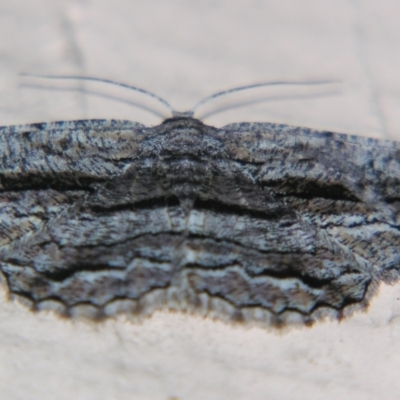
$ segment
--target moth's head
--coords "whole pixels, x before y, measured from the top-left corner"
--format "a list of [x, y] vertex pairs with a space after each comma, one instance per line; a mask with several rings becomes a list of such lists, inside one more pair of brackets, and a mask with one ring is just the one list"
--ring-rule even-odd
[[175, 118], [193, 118], [194, 116], [194, 111], [190, 110], [182, 112], [177, 111], [173, 111], [172, 113], [172, 117]]

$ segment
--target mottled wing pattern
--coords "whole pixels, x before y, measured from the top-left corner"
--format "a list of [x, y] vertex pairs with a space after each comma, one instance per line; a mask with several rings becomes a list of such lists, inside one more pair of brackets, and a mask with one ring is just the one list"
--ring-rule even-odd
[[329, 309], [338, 311], [339, 317], [351, 305], [365, 306], [379, 281], [393, 282], [398, 279], [400, 264], [400, 220], [399, 216], [400, 184], [400, 143], [275, 124], [256, 124], [233, 124], [223, 129], [228, 137], [225, 142], [232, 155], [241, 152], [240, 161], [258, 166], [252, 176], [265, 193], [271, 193], [277, 202], [282, 201], [287, 211], [295, 215], [294, 220], [309, 232], [315, 232], [311, 251], [298, 252], [294, 249], [272, 251], [265, 257], [268, 267], [257, 271], [253, 276], [268, 280], [268, 276], [282, 276], [280, 290], [284, 289], [282, 298], [295, 299], [292, 288], [286, 290], [284, 283], [296, 281], [296, 293], [304, 302], [305, 307], [300, 309], [302, 302], [296, 300], [296, 305], [286, 303], [286, 307], [308, 314], [314, 311], [315, 315], [329, 313]]
[[[72, 238], [78, 238], [83, 227], [90, 224], [85, 215], [79, 216], [87, 199], [98, 187], [113, 177], [121, 174], [129, 165], [129, 161], [134, 155], [141, 138], [142, 125], [125, 121], [101, 120], [90, 120], [32, 124], [0, 128], [0, 267], [7, 280], [11, 293], [21, 295], [33, 301], [36, 307], [40, 307], [41, 301], [65, 300], [54, 289], [69, 275], [73, 275], [81, 266], [81, 262], [67, 257], [65, 242]], [[84, 268], [92, 266], [88, 260]], [[62, 232], [67, 220], [68, 228]], [[81, 253], [80, 249], [76, 249], [76, 253]]]
[[277, 324], [292, 322], [311, 322], [326, 315], [344, 315], [346, 310], [366, 305], [379, 280], [394, 281], [398, 276], [400, 169], [397, 143], [280, 125], [240, 123], [216, 129], [191, 118], [174, 118], [152, 128], [124, 121], [89, 120], [1, 128], [0, 266], [11, 292], [29, 298], [38, 309], [55, 304], [67, 314], [84, 309], [96, 316], [113, 315], [121, 310], [146, 315], [159, 308], [194, 311], [224, 319]]

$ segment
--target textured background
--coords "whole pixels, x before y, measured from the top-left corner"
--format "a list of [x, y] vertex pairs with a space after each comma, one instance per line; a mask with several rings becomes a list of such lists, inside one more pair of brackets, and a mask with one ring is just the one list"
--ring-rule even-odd
[[[18, 77], [19, 72], [93, 75], [138, 85], [165, 97], [177, 110], [185, 110], [213, 92], [244, 84], [272, 80], [338, 79], [342, 84], [316, 88], [268, 88], [235, 95], [204, 107], [198, 116], [210, 115], [204, 121], [219, 126], [234, 121], [273, 121], [384, 138], [400, 139], [400, 27], [400, 3], [395, 0], [321, 0], [221, 1], [168, 0], [162, 1], [94, 0], [0, 0], [0, 125], [51, 120], [96, 117], [124, 118], [154, 125], [161, 120], [160, 114], [146, 111], [147, 105], [168, 115], [161, 107], [134, 93], [101, 85], [42, 81]], [[282, 333], [226, 324], [196, 317], [161, 312], [140, 324], [134, 324], [122, 318], [98, 324], [60, 319], [50, 313], [34, 314], [15, 302], [8, 302], [4, 290], [0, 294], [0, 392], [3, 399], [140, 399], [192, 399], [215, 398], [223, 399], [342, 398], [357, 399], [398, 398], [400, 394], [398, 371], [400, 367], [400, 285], [392, 287], [383, 285], [368, 311], [341, 322], [327, 322]], [[213, 110], [228, 108], [224, 113], [212, 114]]]

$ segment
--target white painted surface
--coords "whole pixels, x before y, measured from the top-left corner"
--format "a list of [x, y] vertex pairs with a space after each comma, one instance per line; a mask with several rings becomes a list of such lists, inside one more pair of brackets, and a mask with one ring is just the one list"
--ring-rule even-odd
[[[123, 118], [155, 125], [162, 118], [128, 103], [155, 104], [136, 94], [99, 84], [49, 82], [18, 77], [19, 72], [92, 75], [137, 85], [165, 97], [177, 110], [185, 110], [213, 92], [249, 83], [273, 80], [339, 79], [342, 84], [316, 88], [281, 87], [236, 94], [209, 104], [199, 111], [199, 117], [219, 108], [243, 104], [204, 120], [217, 126], [238, 121], [273, 121], [370, 136], [400, 139], [400, 3], [395, 0], [273, 0], [269, 1], [119, 0], [70, 0], [0, 0], [0, 125], [92, 117], [103, 118]], [[180, 399], [394, 399], [400, 397], [400, 284], [392, 287], [383, 285], [367, 313], [359, 313], [341, 322], [327, 322], [283, 333], [239, 326], [179, 314], [159, 313], [139, 324], [120, 319], [94, 324], [60, 319], [49, 312], [32, 313], [17, 303], [7, 301], [5, 294], [0, 297], [0, 399], [167, 399], [175, 395]], [[87, 95], [90, 90], [103, 96]]]

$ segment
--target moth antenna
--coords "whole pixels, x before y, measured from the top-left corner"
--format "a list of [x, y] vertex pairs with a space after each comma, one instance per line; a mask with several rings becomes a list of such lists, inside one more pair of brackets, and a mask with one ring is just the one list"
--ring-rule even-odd
[[221, 96], [235, 92], [242, 91], [254, 88], [266, 86], [289, 85], [319, 85], [324, 84], [341, 83], [337, 80], [321, 80], [319, 81], [310, 81], [306, 82], [302, 81], [276, 81], [259, 83], [242, 86], [218, 92], [207, 97], [202, 100], [195, 105], [190, 111], [193, 115], [198, 108], [207, 102]]
[[155, 99], [165, 106], [171, 113], [173, 115], [179, 114], [175, 110], [168, 102], [159, 96], [153, 93], [141, 88], [108, 79], [94, 77], [90, 77], [69, 75], [66, 76], [62, 75], [47, 75], [24, 73], [20, 73], [21, 76], [26, 76], [46, 79], [71, 80], [82, 80], [100, 82], [109, 84], [129, 89], [146, 95], [150, 97]]

